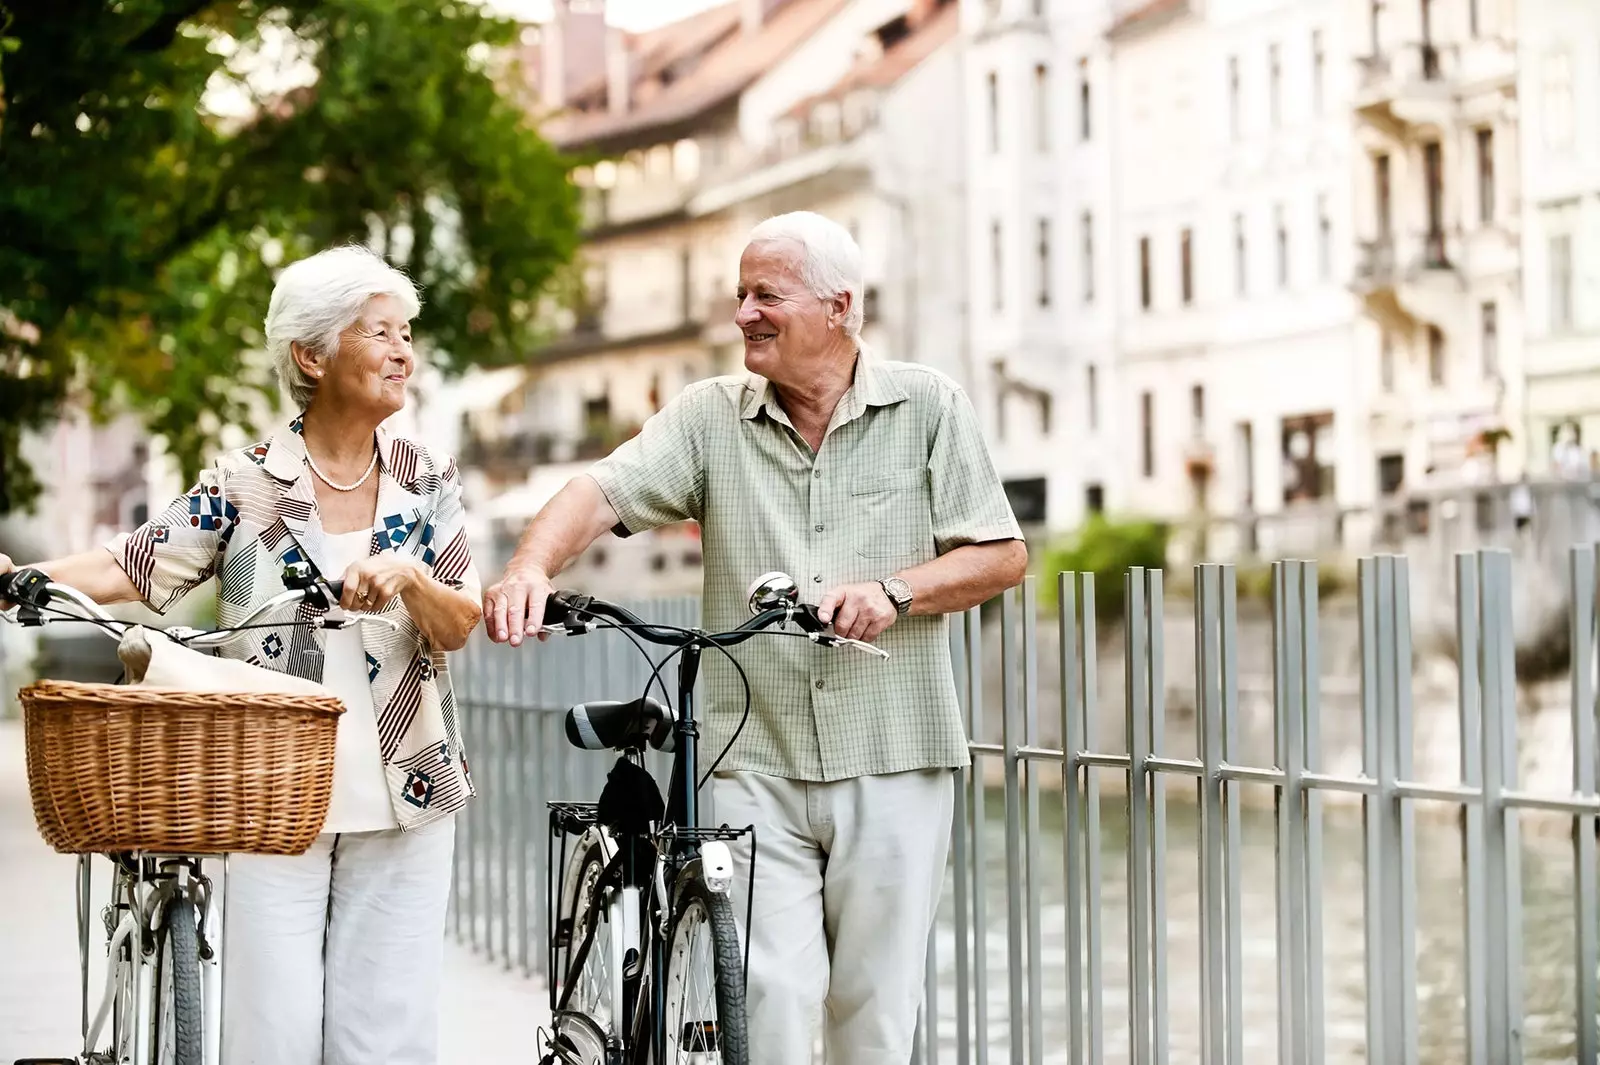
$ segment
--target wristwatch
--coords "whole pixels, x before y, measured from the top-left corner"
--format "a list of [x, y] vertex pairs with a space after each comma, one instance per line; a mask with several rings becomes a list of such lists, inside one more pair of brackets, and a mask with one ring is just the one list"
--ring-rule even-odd
[[909, 612], [913, 596], [911, 587], [906, 581], [898, 577], [891, 576], [877, 581], [895, 607], [897, 615], [904, 616]]

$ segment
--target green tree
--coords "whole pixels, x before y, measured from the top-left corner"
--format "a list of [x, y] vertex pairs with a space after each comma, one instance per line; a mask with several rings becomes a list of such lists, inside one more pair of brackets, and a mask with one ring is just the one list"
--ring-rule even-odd
[[[221, 426], [242, 417], [255, 394], [277, 395], [268, 377], [245, 366], [244, 354], [257, 348], [275, 267], [346, 239], [369, 241], [425, 287], [418, 334], [444, 369], [520, 361], [541, 340], [541, 308], [578, 241], [578, 207], [566, 160], [536, 134], [509, 57], [518, 27], [463, 0], [71, 0], [16, 5], [8, 15], [0, 2], [0, 512], [26, 505], [38, 487], [18, 455], [21, 433], [52, 419], [68, 396], [85, 398], [97, 411], [132, 410], [164, 437], [189, 473], [201, 465]], [[297, 58], [302, 76], [266, 76], [266, 59]], [[232, 114], [210, 102], [230, 98], [243, 104]]]

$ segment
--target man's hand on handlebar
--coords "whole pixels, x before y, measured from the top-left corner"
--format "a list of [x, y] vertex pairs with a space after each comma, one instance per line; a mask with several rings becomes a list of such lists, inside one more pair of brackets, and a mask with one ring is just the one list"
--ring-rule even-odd
[[554, 590], [549, 577], [541, 571], [530, 568], [508, 571], [501, 582], [491, 586], [484, 594], [483, 611], [487, 633], [493, 642], [520, 646], [526, 636], [537, 635], [541, 641], [547, 637], [541, 632], [546, 601]]
[[844, 585], [826, 592], [819, 605], [818, 612], [821, 621], [832, 624], [834, 632], [839, 636], [870, 643], [891, 626], [898, 616], [893, 603], [881, 585], [874, 581]]

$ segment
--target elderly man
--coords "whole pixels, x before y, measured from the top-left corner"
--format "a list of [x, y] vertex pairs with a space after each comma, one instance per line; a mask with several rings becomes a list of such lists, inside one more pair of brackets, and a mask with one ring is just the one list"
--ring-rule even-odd
[[[953, 770], [969, 762], [953, 679], [945, 616], [981, 603], [1023, 579], [1027, 553], [966, 395], [947, 376], [918, 365], [877, 361], [861, 347], [862, 254], [846, 230], [819, 215], [797, 212], [756, 226], [741, 257], [737, 314], [749, 374], [699, 381], [647, 421], [640, 434], [565, 487], [531, 522], [500, 583], [486, 592], [484, 607], [491, 639], [516, 644], [537, 631], [552, 578], [607, 529], [623, 536], [691, 518], [703, 526], [704, 624], [715, 632], [746, 618], [744, 594], [753, 577], [776, 568], [793, 575], [837, 633], [884, 646], [888, 661], [829, 652], [799, 640], [768, 641], [740, 655], [754, 694], [751, 717], [721, 761], [711, 787], [717, 822], [758, 828], [747, 996], [751, 1060], [766, 1065], [808, 1064], [820, 1023], [829, 1065], [904, 1065], [911, 1057], [928, 935], [941, 891], [952, 821]], [[733, 739], [745, 703], [739, 678], [718, 655], [703, 667], [708, 690], [704, 748], [715, 754]]]

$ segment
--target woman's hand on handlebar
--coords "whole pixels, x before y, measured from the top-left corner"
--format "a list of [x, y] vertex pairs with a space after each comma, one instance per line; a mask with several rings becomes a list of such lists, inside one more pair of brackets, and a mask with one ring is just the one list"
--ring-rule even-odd
[[356, 561], [344, 573], [340, 604], [345, 610], [372, 613], [381, 612], [394, 597], [401, 594], [427, 576], [427, 570], [419, 559], [390, 552], [385, 552]]
[[487, 632], [493, 642], [520, 646], [526, 636], [537, 635], [541, 641], [547, 637], [541, 632], [546, 602], [554, 590], [548, 575], [534, 567], [508, 571], [503, 580], [489, 588], [484, 594], [483, 613]]
[[[13, 562], [7, 555], [0, 553], [0, 579], [10, 573], [14, 572], [16, 568]], [[0, 596], [0, 609], [6, 609], [13, 605], [11, 602]], [[0, 586], [3, 586], [4, 582], [0, 580]]]

